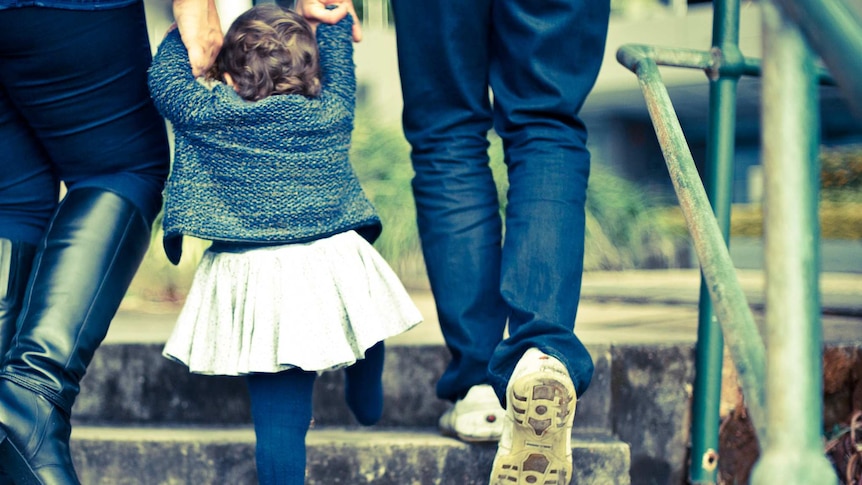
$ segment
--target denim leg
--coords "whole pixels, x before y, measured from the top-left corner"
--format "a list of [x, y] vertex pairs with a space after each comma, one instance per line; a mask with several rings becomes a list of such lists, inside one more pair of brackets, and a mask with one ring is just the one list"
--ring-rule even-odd
[[[20, 158], [0, 149], [0, 166], [11, 164], [31, 170], [49, 168], [54, 177], [64, 181], [69, 189], [96, 187], [115, 192], [132, 202], [150, 223], [161, 208], [161, 193], [168, 170], [169, 156], [165, 124], [151, 101], [146, 83], [146, 72], [152, 60], [143, 5], [139, 3], [127, 7], [88, 11], [27, 7], [0, 11], [0, 89], [5, 95], [0, 120], [15, 119], [17, 133], [0, 141], [1, 146], [34, 143], [33, 155]], [[39, 181], [26, 184], [27, 191], [42, 191], [46, 182]], [[7, 182], [7, 173], [0, 172], [0, 187]], [[57, 198], [56, 190], [47, 196]]]
[[497, 192], [489, 166], [487, 133], [492, 128], [492, 114], [488, 88], [488, 76], [491, 0], [466, 1], [458, 0], [421, 2], [413, 0], [393, 0], [393, 7], [396, 24], [399, 65], [404, 102], [403, 124], [406, 137], [412, 147], [412, 160], [415, 173], [413, 188], [417, 209], [417, 218], [424, 256], [442, 331], [452, 358], [437, 386], [438, 397], [454, 401], [462, 396], [474, 385], [487, 382], [487, 366], [494, 349], [502, 338], [508, 311], [499, 293], [502, 226]]
[[505, 388], [519, 358], [529, 347], [536, 347], [562, 361], [569, 370], [579, 396], [588, 388], [593, 372], [593, 362], [587, 350], [573, 332], [578, 305], [583, 267], [584, 231], [584, 208], [590, 159], [586, 146], [586, 129], [577, 114], [596, 79], [603, 55], [609, 12], [608, 0], [496, 0], [494, 4], [490, 72], [490, 82], [494, 95], [494, 126], [503, 140], [510, 185], [506, 213], [506, 232], [501, 265], [501, 294], [511, 312], [509, 319], [509, 337], [498, 346], [490, 363], [491, 382], [500, 397], [505, 395]]
[[13, 109], [5, 92], [0, 85], [0, 238], [36, 245], [42, 238], [45, 229], [58, 203], [59, 191], [59, 180], [52, 168], [47, 156], [35, 136], [17, 111]]

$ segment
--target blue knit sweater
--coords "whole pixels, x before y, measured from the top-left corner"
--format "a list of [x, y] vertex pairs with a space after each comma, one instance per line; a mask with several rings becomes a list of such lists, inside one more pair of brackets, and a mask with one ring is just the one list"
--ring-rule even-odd
[[348, 158], [354, 114], [356, 85], [351, 30], [352, 22], [349, 16], [335, 25], [320, 24], [317, 29], [323, 89], [318, 97], [310, 98], [300, 95], [274, 95], [255, 102], [244, 101], [228, 86], [218, 82], [211, 90], [193, 78], [187, 52], [177, 30], [172, 31], [160, 46], [149, 73], [149, 88], [157, 109], [172, 123], [175, 136], [175, 152], [172, 171], [166, 186], [163, 222], [166, 253], [175, 265], [179, 260], [180, 238], [183, 234], [209, 240], [245, 243], [304, 242], [355, 229], [372, 241], [380, 234], [381, 223], [372, 205], [364, 194]]

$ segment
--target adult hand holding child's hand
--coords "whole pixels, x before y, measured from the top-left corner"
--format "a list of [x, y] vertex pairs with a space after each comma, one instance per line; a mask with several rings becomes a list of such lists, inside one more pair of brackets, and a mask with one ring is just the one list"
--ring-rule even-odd
[[173, 0], [173, 14], [182, 39], [188, 52], [193, 73], [196, 77], [204, 75], [214, 62], [221, 48], [223, 41], [223, 34], [214, 0]]
[[352, 15], [354, 21], [352, 29], [354, 43], [361, 41], [362, 36], [361, 27], [352, 0], [297, 0], [295, 8], [297, 12], [307, 19], [314, 27], [321, 22], [329, 24], [336, 23], [348, 14]]

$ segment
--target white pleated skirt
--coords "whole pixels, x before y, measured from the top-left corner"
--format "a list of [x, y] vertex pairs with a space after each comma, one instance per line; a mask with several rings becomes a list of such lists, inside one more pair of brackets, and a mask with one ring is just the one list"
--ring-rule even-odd
[[354, 231], [311, 242], [260, 248], [238, 253], [206, 251], [196, 271], [187, 299], [172, 333], [163, 350], [163, 355], [186, 365], [194, 373], [214, 375], [241, 375], [260, 372], [271, 373], [298, 367], [307, 371], [332, 370], [350, 365], [363, 358], [366, 350], [378, 342], [406, 331], [422, 321], [422, 316], [393, 270], [372, 246]]

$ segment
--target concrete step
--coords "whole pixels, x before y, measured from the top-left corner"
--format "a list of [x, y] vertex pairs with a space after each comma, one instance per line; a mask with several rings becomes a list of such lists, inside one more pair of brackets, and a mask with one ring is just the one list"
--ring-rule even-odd
[[[74, 414], [76, 439], [80, 435], [80, 464], [89, 459], [95, 470], [82, 483], [243, 483], [243, 470], [254, 469], [248, 400], [243, 378], [191, 376], [184, 367], [160, 357], [161, 349], [176, 319], [175, 309], [125, 308], [118, 316], [84, 379]], [[630, 473], [632, 483], [685, 483], [686, 476], [697, 320], [698, 271], [586, 274], [584, 296], [579, 309], [577, 331], [596, 361], [596, 373], [588, 393], [580, 397], [575, 422], [577, 436], [582, 440], [584, 432], [600, 430], [600, 442], [623, 445], [631, 463], [625, 478], [587, 479], [579, 483], [628, 483]], [[433, 389], [449, 358], [440, 334], [430, 293], [418, 292], [413, 295], [427, 322], [388, 342], [384, 376], [385, 408], [381, 427], [373, 428], [374, 435], [352, 434], [368, 432], [353, 430], [326, 445], [340, 451], [335, 455], [353, 467], [345, 479], [333, 477], [312, 483], [358, 483], [356, 476], [377, 483], [484, 483], [494, 452], [437, 436], [435, 422], [449, 404], [436, 399]], [[856, 369], [862, 360], [862, 276], [828, 275], [821, 282], [825, 302], [840, 311], [824, 311], [823, 327], [828, 357], [839, 361], [838, 369]], [[315, 386], [314, 416], [318, 427], [310, 437], [329, 436], [331, 426], [345, 427], [355, 424], [344, 404], [340, 372], [323, 374]], [[166, 442], [177, 443], [163, 462], [188, 460], [164, 477], [142, 482], [134, 474], [124, 482], [122, 470], [141, 461], [161, 463], [146, 456], [146, 449], [165, 450]], [[824, 417], [845, 417], [854, 373], [829, 376], [824, 394]], [[723, 415], [741, 402], [731, 359], [725, 356], [721, 407]], [[429, 478], [378, 478], [380, 465], [390, 470], [431, 470]], [[760, 275], [744, 273], [741, 279], [755, 309], [762, 282]], [[103, 434], [114, 428], [104, 425], [124, 426], [113, 432], [121, 446], [84, 437], [91, 428]], [[353, 458], [379, 446], [398, 459]], [[245, 448], [210, 436], [238, 432], [247, 442]], [[337, 468], [342, 461], [323, 461], [312, 455], [308, 467]], [[576, 469], [593, 470], [612, 457], [603, 457], [592, 465], [576, 458]], [[446, 469], [475, 474], [469, 478], [439, 479]], [[210, 449], [221, 450], [218, 461], [207, 458]], [[137, 439], [151, 430], [157, 438]], [[446, 444], [440, 449], [424, 445], [429, 442]], [[217, 481], [205, 473], [220, 477], [240, 477]], [[215, 471], [225, 465], [233, 474]], [[764, 316], [756, 310], [755, 319], [759, 324]], [[390, 443], [388, 436], [401, 437]], [[99, 482], [101, 474], [110, 478]]]
[[[158, 425], [172, 423], [226, 425], [251, 423], [245, 379], [236, 377], [191, 375], [185, 367], [161, 357], [162, 343], [140, 343], [106, 342], [98, 351], [81, 384], [81, 392], [72, 413], [77, 423], [88, 424]], [[390, 427], [435, 427], [439, 416], [451, 405], [435, 396], [435, 385], [449, 358], [448, 350], [440, 344], [421, 345], [389, 345], [387, 349], [384, 371], [384, 413], [380, 425]], [[594, 346], [590, 349], [594, 356], [597, 370], [590, 391], [578, 404], [576, 426], [609, 429], [610, 375], [610, 355], [608, 346]], [[344, 426], [357, 424], [346, 406], [343, 396], [343, 371], [323, 373], [316, 381], [314, 399], [314, 420], [322, 426]]]
[[[78, 426], [73, 430], [72, 443], [73, 460], [82, 483], [93, 485], [219, 484], [241, 485], [257, 483], [254, 461], [254, 434], [250, 427], [191, 428], [113, 427]], [[336, 428], [316, 428], [310, 431], [308, 438], [307, 484], [391, 485], [416, 484], [486, 484], [496, 448], [494, 444], [467, 444], [441, 436], [433, 430], [379, 430]], [[577, 433], [572, 443], [574, 471], [572, 484], [625, 485], [630, 483], [629, 446], [602, 433]]]
[[[575, 421], [576, 433], [588, 429], [600, 429], [607, 435], [616, 437], [630, 447], [632, 477], [647, 477], [648, 481], [632, 480], [636, 483], [684, 483], [686, 473], [694, 366], [694, 342], [688, 339], [676, 341], [664, 332], [664, 338], [642, 342], [604, 345], [588, 344], [598, 369], [589, 391], [579, 399]], [[250, 422], [248, 399], [243, 379], [189, 375], [185, 368], [160, 357], [161, 344], [139, 344], [115, 342], [103, 345], [82, 384], [82, 391], [73, 414], [76, 425], [111, 424], [168, 427], [195, 425], [207, 426], [246, 425]], [[384, 376], [385, 406], [381, 426], [404, 432], [419, 428], [433, 430], [440, 415], [450, 405], [434, 397], [434, 385], [447, 360], [446, 349], [438, 344], [409, 345], [401, 343], [388, 347]], [[352, 425], [353, 419], [343, 402], [341, 373], [325, 373], [315, 385], [314, 420], [321, 426]], [[831, 376], [824, 397], [824, 417], [846, 418], [855, 373], [845, 377]], [[856, 369], [862, 360], [862, 339], [842, 343], [832, 342], [826, 345], [828, 355], [839, 363], [838, 369]], [[741, 402], [732, 361], [725, 356], [721, 409], [724, 416]], [[620, 323], [617, 330], [631, 334], [633, 326]], [[855, 318], [852, 322], [858, 335], [859, 321]]]
[[[674, 271], [640, 271], [585, 274], [576, 330], [594, 357], [596, 372], [588, 392], [580, 397], [575, 426], [608, 429], [618, 434], [615, 423], [622, 410], [637, 403], [652, 403], [691, 385], [693, 348], [696, 340], [700, 275], [698, 271], [682, 270]], [[174, 423], [197, 424], [249, 424], [248, 399], [243, 378], [191, 376], [184, 367], [160, 356], [161, 350], [175, 323], [178, 308], [163, 305], [147, 306], [127, 299], [86, 374], [74, 412], [77, 422], [95, 424], [153, 425]], [[392, 427], [433, 427], [449, 403], [438, 400], [433, 390], [449, 359], [440, 332], [432, 294], [427, 289], [410, 292], [426, 321], [410, 331], [389, 340], [384, 378], [385, 408], [381, 425]], [[823, 274], [820, 282], [824, 301], [847, 311], [823, 314], [824, 338], [831, 345], [862, 346], [862, 325], [862, 275]], [[315, 385], [315, 419], [322, 425], [355, 425], [343, 401], [342, 373], [324, 373]], [[759, 272], [739, 271], [740, 281], [751, 301], [756, 302], [762, 293], [763, 275]], [[668, 388], [636, 389], [642, 372], [652, 375], [672, 374], [682, 368], [677, 379], [662, 383]], [[672, 360], [644, 361], [641, 355], [674, 353]], [[634, 398], [633, 402], [621, 402], [615, 394]], [[759, 324], [763, 314], [754, 314]], [[855, 302], [856, 307], [842, 303]]]

